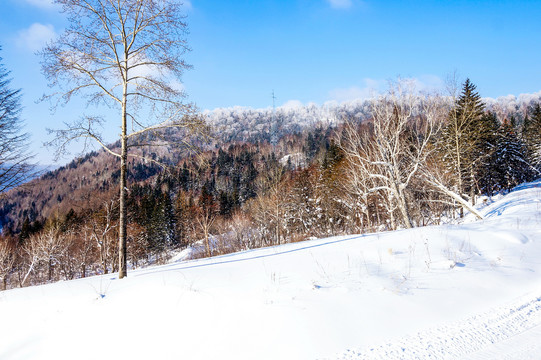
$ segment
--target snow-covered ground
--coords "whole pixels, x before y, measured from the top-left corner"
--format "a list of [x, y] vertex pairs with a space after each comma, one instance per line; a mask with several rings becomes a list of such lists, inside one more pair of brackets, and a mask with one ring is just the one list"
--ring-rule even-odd
[[112, 275], [0, 292], [0, 359], [370, 359], [538, 359], [541, 355], [541, 181], [523, 186], [483, 209], [487, 220], [465, 224], [422, 228], [369, 235], [357, 235], [315, 240], [194, 261], [177, 262], [167, 265], [132, 271], [127, 279], [119, 280]]

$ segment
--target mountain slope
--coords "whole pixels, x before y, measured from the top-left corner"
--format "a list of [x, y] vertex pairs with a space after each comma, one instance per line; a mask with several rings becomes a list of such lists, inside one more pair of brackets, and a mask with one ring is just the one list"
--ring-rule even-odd
[[[45, 174], [22, 187], [11, 189], [0, 201], [0, 225], [18, 234], [25, 219], [42, 222], [55, 216], [60, 217], [68, 213], [72, 209], [78, 212], [98, 207], [117, 193], [119, 173], [117, 160], [101, 150], [75, 159], [67, 165]], [[286, 138], [294, 134], [305, 133], [320, 127], [325, 132], [335, 127], [346, 119], [366, 120], [371, 117], [371, 100], [357, 100], [342, 103], [330, 102], [320, 106], [312, 103], [302, 106], [284, 106], [276, 108], [256, 109], [239, 107], [221, 108], [203, 112], [213, 132], [214, 142], [201, 147], [207, 150], [220, 148], [224, 150], [237, 143], [261, 144], [268, 143], [276, 145], [273, 150], [280, 157], [289, 155], [288, 151], [295, 147], [295, 154], [305, 145], [304, 141], [296, 142]], [[532, 94], [523, 94], [518, 97], [509, 96], [496, 99], [484, 98], [488, 111], [493, 111], [501, 121], [512, 118], [521, 124], [530, 108], [541, 100], [541, 92]], [[155, 157], [168, 164], [179, 165], [183, 159], [188, 159], [186, 149], [178, 148], [182, 134], [170, 129], [165, 135], [168, 140], [177, 146], [152, 148]], [[157, 166], [132, 159], [129, 165], [129, 183], [141, 182], [153, 177], [161, 169]], [[139, 149], [148, 155], [149, 149]]]
[[[487, 220], [461, 225], [420, 228], [404, 231], [323, 239], [132, 271], [127, 279], [121, 281], [111, 275], [0, 292], [0, 359], [86, 359], [118, 357], [136, 359], [255, 359], [372, 358], [469, 358], [479, 351], [491, 351], [490, 346], [503, 346], [523, 331], [524, 359], [529, 355], [528, 340], [541, 324], [540, 298], [541, 294], [541, 181], [523, 187], [485, 208]], [[469, 329], [465, 337], [460, 329]]]

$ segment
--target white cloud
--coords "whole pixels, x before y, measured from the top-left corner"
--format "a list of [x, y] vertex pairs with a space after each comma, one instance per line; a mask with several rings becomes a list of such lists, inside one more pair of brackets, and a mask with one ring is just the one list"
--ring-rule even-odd
[[150, 65], [144, 63], [148, 63], [151, 61], [146, 58], [142, 56], [134, 57], [129, 59], [132, 66], [134, 66], [130, 71], [130, 77], [135, 76], [144, 78], [151, 77], [158, 78], [162, 76], [162, 72], [161, 72], [159, 67]]
[[327, 1], [332, 8], [337, 9], [348, 9], [352, 7], [353, 5], [353, 1], [351, 0], [327, 0]]
[[[387, 90], [389, 86], [389, 80], [364, 78], [361, 86], [356, 85], [348, 88], [339, 88], [329, 91], [328, 97], [330, 101], [343, 102], [355, 100], [362, 100], [372, 98]], [[421, 76], [412, 78], [401, 78], [403, 80], [412, 82], [416, 91], [421, 92], [437, 92], [444, 89], [444, 81], [436, 75], [422, 75]]]
[[439, 91], [443, 90], [445, 86], [445, 82], [439, 77], [434, 75], [420, 75], [422, 76], [410, 79], [414, 81], [415, 87], [418, 91], [427, 92]]
[[339, 88], [329, 91], [329, 99], [333, 101], [342, 102], [355, 100], [360, 99], [367, 99], [372, 97], [376, 94], [384, 89], [387, 82], [383, 80], [378, 80], [366, 78], [362, 81], [364, 82], [363, 86], [354, 86], [347, 88]]
[[169, 82], [169, 86], [171, 86], [174, 90], [178, 91], [183, 92], [185, 91], [185, 87], [184, 84], [177, 79], [173, 79]]
[[53, 0], [23, 0], [27, 3], [34, 6], [44, 9], [53, 9], [55, 6], [55, 4], [53, 4]]
[[41, 49], [46, 43], [58, 35], [55, 32], [53, 25], [49, 24], [44, 25], [39, 23], [34, 23], [27, 29], [21, 30], [18, 35], [17, 42], [20, 46], [28, 49], [32, 51], [37, 51]]
[[348, 88], [344, 88], [334, 89], [329, 92], [330, 99], [339, 102], [349, 101], [357, 99], [365, 99], [370, 97], [370, 89], [365, 87], [363, 88], [357, 86], [353, 86]]
[[300, 108], [304, 106], [302, 102], [298, 100], [289, 100], [279, 107], [282, 108], [287, 109], [291, 109]]

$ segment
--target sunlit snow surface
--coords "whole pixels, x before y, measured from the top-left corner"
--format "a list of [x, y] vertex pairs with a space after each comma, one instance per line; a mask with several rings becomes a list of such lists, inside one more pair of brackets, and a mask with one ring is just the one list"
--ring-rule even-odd
[[201, 260], [180, 262], [130, 272], [128, 278], [118, 281], [116, 274], [0, 292], [0, 359], [375, 359], [538, 359], [541, 351], [541, 181], [523, 186], [482, 209], [487, 220], [459, 225], [432, 227], [369, 235], [357, 235], [309, 241]]

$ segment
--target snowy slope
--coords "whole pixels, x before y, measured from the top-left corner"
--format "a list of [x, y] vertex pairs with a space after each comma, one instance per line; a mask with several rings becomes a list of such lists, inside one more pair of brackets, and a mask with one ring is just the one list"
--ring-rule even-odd
[[541, 206], [541, 182], [525, 185], [485, 208], [486, 220], [461, 225], [432, 227], [369, 235], [358, 235], [316, 240], [194, 261], [180, 262], [130, 272], [128, 279], [119, 280], [113, 275], [0, 292], [0, 359], [245, 359], [456, 359], [532, 359], [541, 352]]

